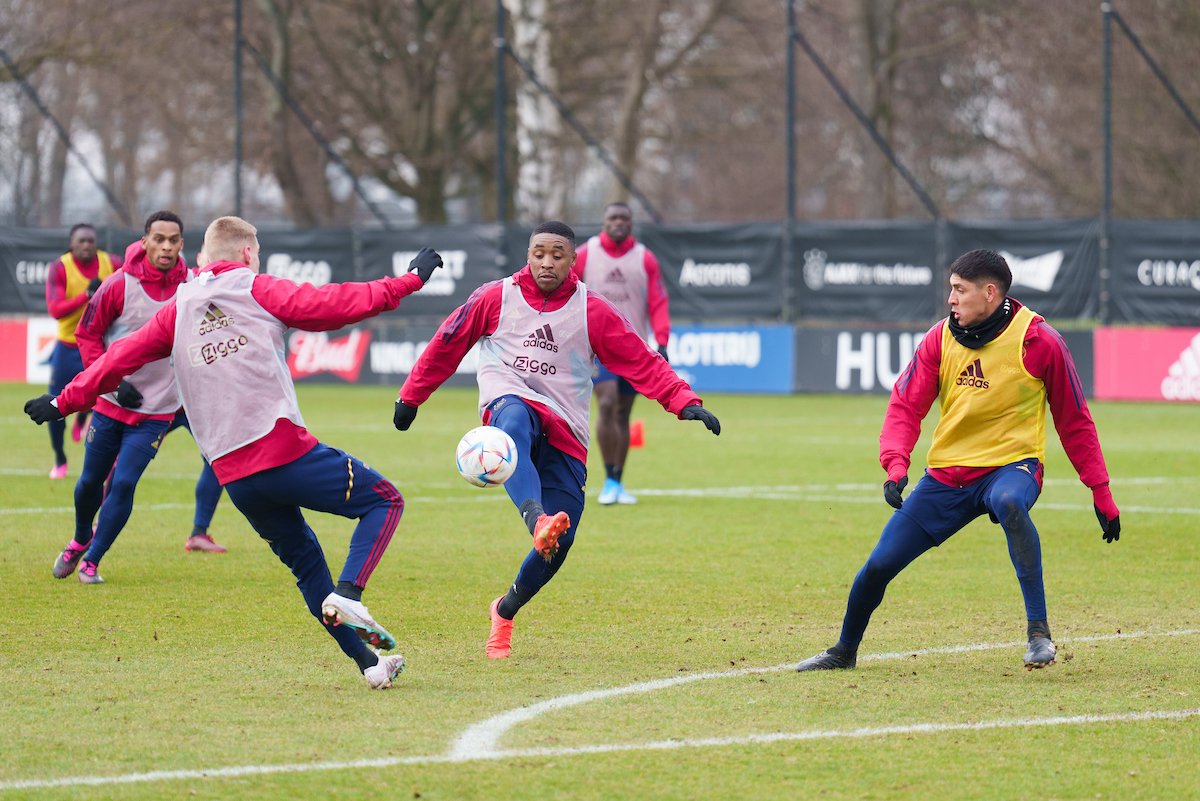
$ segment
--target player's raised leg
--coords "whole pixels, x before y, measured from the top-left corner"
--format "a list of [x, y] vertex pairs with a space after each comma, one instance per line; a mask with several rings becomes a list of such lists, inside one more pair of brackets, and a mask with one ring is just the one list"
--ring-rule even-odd
[[[311, 613], [320, 620], [345, 653], [364, 671], [378, 663], [379, 657], [365, 646], [365, 642], [388, 650], [395, 647], [395, 638], [373, 618], [362, 601], [362, 591], [395, 532], [403, 510], [403, 500], [391, 483], [350, 455], [320, 443], [307, 454], [285, 465], [256, 473], [225, 486], [232, 501], [297, 577], [297, 584]], [[317, 540], [302, 518], [301, 507], [359, 519], [339, 583], [335, 586]]]

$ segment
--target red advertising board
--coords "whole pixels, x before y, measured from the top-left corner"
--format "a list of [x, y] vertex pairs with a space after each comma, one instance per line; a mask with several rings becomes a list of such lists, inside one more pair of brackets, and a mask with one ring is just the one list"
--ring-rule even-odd
[[1105, 400], [1147, 400], [1200, 401], [1200, 328], [1099, 328], [1094, 331], [1095, 385], [1095, 398]]
[[26, 382], [27, 325], [25, 320], [0, 320], [0, 381], [19, 382]]

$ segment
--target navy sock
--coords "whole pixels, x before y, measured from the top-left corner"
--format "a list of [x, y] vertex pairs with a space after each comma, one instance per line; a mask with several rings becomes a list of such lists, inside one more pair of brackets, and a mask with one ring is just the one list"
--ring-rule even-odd
[[528, 603], [536, 593], [527, 589], [518, 582], [514, 582], [497, 607], [497, 612], [499, 616], [507, 620], [512, 620], [521, 607]]
[[188, 537], [193, 537], [205, 535], [207, 534], [207, 527], [200, 526], [195, 524], [191, 533]]
[[349, 581], [338, 581], [335, 592], [341, 596], [356, 601], [361, 602], [362, 593], [364, 588], [358, 586]]
[[361, 672], [365, 672], [367, 668], [375, 666], [379, 661], [379, 657], [374, 651], [369, 648], [364, 648], [362, 652], [354, 658]]
[[544, 508], [539, 500], [531, 498], [523, 502], [519, 507], [519, 511], [531, 535], [533, 534], [538, 519], [544, 512]]

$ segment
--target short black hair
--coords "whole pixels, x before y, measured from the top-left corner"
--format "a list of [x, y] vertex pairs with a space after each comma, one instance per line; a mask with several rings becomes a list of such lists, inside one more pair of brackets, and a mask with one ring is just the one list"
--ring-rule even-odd
[[1006, 296], [1012, 282], [1011, 271], [1005, 259], [995, 251], [983, 249], [977, 249], [964, 254], [955, 260], [951, 266], [950, 273], [975, 284], [990, 282], [995, 283], [1002, 295]]
[[151, 227], [154, 222], [161, 221], [173, 222], [179, 226], [181, 234], [184, 226], [181, 218], [173, 212], [166, 210], [161, 210], [152, 214], [146, 219], [144, 227], [144, 234], [148, 235]]
[[69, 240], [73, 239], [75, 232], [84, 228], [92, 230], [95, 234], [96, 230], [97, 230], [95, 226], [89, 223], [77, 223], [70, 228], [69, 235]]
[[563, 237], [568, 240], [573, 248], [576, 246], [576, 239], [574, 231], [565, 223], [558, 221], [547, 221], [542, 223], [535, 228], [531, 237], [541, 233], [545, 233]]
[[625, 209], [630, 212], [631, 217], [632, 215], [632, 208], [628, 203], [620, 201], [616, 201], [607, 204], [603, 210], [603, 214], [607, 216], [607, 211], [611, 208], [616, 207], [620, 207]]

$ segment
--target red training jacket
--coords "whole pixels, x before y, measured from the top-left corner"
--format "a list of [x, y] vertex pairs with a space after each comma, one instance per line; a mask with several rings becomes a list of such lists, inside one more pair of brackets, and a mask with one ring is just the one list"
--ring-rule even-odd
[[[387, 277], [369, 282], [326, 285], [320, 288], [262, 274], [255, 277], [251, 293], [256, 302], [286, 326], [308, 331], [332, 331], [395, 308], [402, 298], [421, 288], [422, 283], [417, 273], [407, 273], [400, 277]], [[90, 407], [99, 395], [114, 390], [123, 378], [148, 362], [168, 356], [172, 353], [177, 312], [175, 304], [160, 309], [142, 329], [117, 343], [68, 385], [57, 399], [57, 406], [64, 415]], [[289, 463], [309, 452], [319, 442], [307, 430], [281, 418], [269, 434], [214, 461], [212, 466], [220, 482], [226, 484], [249, 475]], [[219, 274], [245, 265], [232, 262], [214, 262], [201, 269]], [[230, 398], [229, 411], [236, 414], [237, 404], [254, 402], [254, 398]]]
[[[530, 306], [547, 312], [561, 309], [575, 293], [579, 280], [570, 273], [560, 287], [547, 296], [539, 288], [527, 264], [511, 277], [487, 283], [475, 290], [466, 302], [446, 319], [419, 358], [400, 391], [399, 398], [408, 405], [419, 406], [453, 373], [465, 355], [478, 340], [494, 333], [498, 328], [504, 282], [516, 282]], [[614, 373], [623, 377], [641, 394], [659, 401], [663, 407], [676, 416], [688, 405], [702, 405], [702, 401], [659, 355], [650, 350], [624, 317], [603, 297], [589, 290], [587, 300], [587, 323], [589, 343], [597, 358]], [[574, 435], [565, 421], [542, 404], [526, 400], [537, 413], [551, 445], [571, 456], [586, 462], [587, 450]]]
[[[1048, 405], [1065, 451], [1083, 483], [1093, 490], [1095, 503], [1110, 520], [1118, 514], [1109, 489], [1109, 478], [1095, 426], [1084, 397], [1082, 386], [1069, 351], [1061, 336], [1039, 316], [1035, 316], [1025, 335], [1023, 364], [1030, 374], [1044, 382]], [[948, 318], [936, 323], [924, 337], [906, 368], [894, 385], [880, 437], [880, 461], [890, 480], [897, 480], [907, 475], [913, 449], [920, 435], [922, 421], [940, 392], [938, 383], [943, 331]], [[965, 465], [951, 468], [928, 468], [928, 474], [948, 486], [962, 487], [975, 482], [997, 468]], [[1023, 305], [1013, 299], [1014, 312]]]
[[[669, 301], [659, 264], [656, 257], [650, 250], [646, 249], [643, 262], [647, 277], [647, 309], [649, 321], [657, 343], [665, 348], [669, 342], [670, 330]], [[620, 243], [614, 242], [608, 234], [602, 231], [599, 235], [599, 241], [607, 253], [615, 259], [627, 253], [636, 245], [636, 240], [631, 235]], [[587, 243], [577, 250], [577, 261], [571, 275], [577, 280], [582, 280], [587, 260]]]

